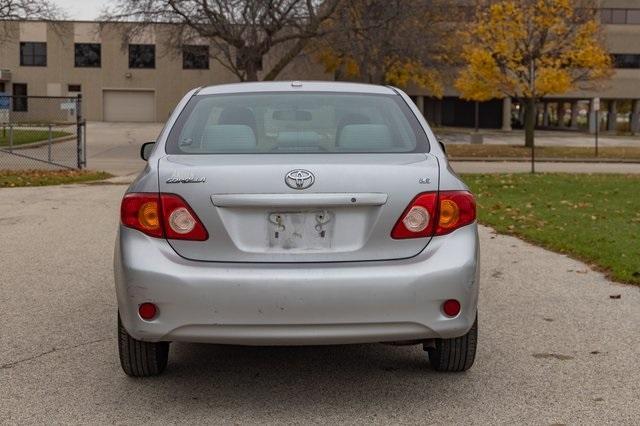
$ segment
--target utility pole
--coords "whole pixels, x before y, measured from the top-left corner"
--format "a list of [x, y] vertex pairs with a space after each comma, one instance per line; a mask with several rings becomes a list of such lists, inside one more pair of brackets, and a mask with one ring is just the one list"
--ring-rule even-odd
[[[534, 95], [535, 87], [535, 67], [534, 60], [535, 59], [531, 58], [530, 65], [530, 82], [529, 87], [530, 91], [530, 95], [533, 100], [533, 110], [529, 113], [537, 115], [537, 106], [536, 99]], [[531, 155], [531, 173], [534, 174], [535, 172], [535, 137], [532, 138]], [[534, 127], [532, 131], [535, 133], [535, 121], [534, 123]], [[536, 119], [537, 122], [537, 116]]]
[[599, 114], [600, 110], [600, 99], [601, 98], [597, 97], [593, 99], [593, 109], [595, 113], [595, 156], [598, 157], [599, 132], [600, 122]]

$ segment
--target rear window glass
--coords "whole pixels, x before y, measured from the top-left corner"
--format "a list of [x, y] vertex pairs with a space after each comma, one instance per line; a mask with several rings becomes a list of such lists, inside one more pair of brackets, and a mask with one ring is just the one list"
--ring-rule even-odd
[[170, 132], [166, 148], [167, 154], [277, 153], [382, 153], [427, 152], [428, 146], [426, 136], [418, 121], [400, 95], [384, 95], [316, 92], [294, 93], [269, 92], [265, 93], [253, 93], [194, 96], [188, 103]]

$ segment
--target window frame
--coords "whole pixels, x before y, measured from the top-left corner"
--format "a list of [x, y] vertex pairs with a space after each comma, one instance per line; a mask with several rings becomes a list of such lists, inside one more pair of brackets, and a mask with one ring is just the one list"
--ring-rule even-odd
[[[614, 69], [640, 69], [640, 54], [616, 53], [612, 54], [613, 58]], [[627, 59], [632, 58], [632, 61], [622, 61], [626, 58]], [[624, 64], [630, 64], [633, 66], [628, 66]]]
[[[128, 69], [156, 69], [156, 44], [128, 44]], [[135, 63], [132, 62], [133, 54], [132, 50], [141, 48], [151, 48], [153, 56], [153, 61], [152, 66], [131, 66]], [[138, 57], [140, 54], [138, 51]]]
[[[79, 68], [101, 68], [101, 43], [74, 43], [74, 67]], [[83, 65], [79, 64], [78, 60], [79, 54], [78, 50], [79, 46], [87, 46], [98, 47], [98, 52], [97, 50], [98, 56], [97, 65]]]
[[[184, 45], [182, 49], [182, 66], [183, 70], [210, 70], [210, 45]], [[187, 66], [187, 55], [193, 55], [192, 62], [197, 60], [198, 56], [204, 57], [206, 60], [206, 66], [202, 67], [192, 66]], [[202, 52], [198, 53], [195, 51], [202, 49]]]
[[[37, 67], [47, 67], [47, 59], [48, 54], [46, 42], [32, 42], [26, 41], [24, 42], [20, 42], [19, 50], [20, 62], [20, 66]], [[44, 47], [44, 54], [36, 54], [35, 47]], [[36, 63], [36, 58], [44, 58], [43, 63]], [[26, 49], [31, 48], [31, 52], [27, 54]], [[27, 57], [31, 59], [30, 61], [26, 61]]]
[[[28, 107], [28, 83], [12, 83], [12, 105], [11, 110], [14, 112], [28, 112], [29, 108]], [[24, 95], [17, 95], [15, 90], [17, 86], [24, 86]]]

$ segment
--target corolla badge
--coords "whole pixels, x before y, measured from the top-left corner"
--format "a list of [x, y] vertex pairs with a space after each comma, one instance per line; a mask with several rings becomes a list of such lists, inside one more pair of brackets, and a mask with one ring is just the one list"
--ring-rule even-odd
[[174, 172], [171, 177], [169, 177], [166, 181], [167, 184], [182, 183], [202, 183], [206, 182], [206, 177], [202, 176], [196, 177], [192, 172], [188, 171], [186, 172]]
[[292, 170], [285, 175], [285, 183], [290, 187], [294, 189], [301, 190], [308, 188], [313, 185], [315, 181], [315, 177], [310, 171], [302, 169], [296, 169]]

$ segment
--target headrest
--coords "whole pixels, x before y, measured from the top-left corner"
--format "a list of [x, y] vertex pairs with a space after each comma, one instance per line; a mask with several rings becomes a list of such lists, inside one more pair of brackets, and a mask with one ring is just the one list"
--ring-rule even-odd
[[381, 124], [353, 124], [346, 125], [340, 133], [339, 138], [336, 145], [345, 150], [354, 151], [370, 151], [372, 152], [390, 150], [392, 149], [392, 139], [388, 126]]
[[206, 127], [203, 136], [203, 149], [210, 152], [229, 151], [234, 151], [253, 150], [256, 146], [256, 139], [253, 130], [247, 125], [238, 125], [227, 124], [223, 125], [211, 125]]

